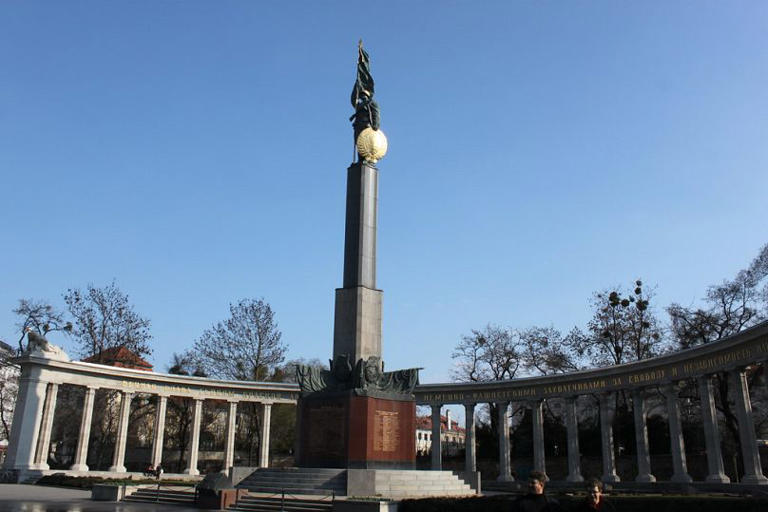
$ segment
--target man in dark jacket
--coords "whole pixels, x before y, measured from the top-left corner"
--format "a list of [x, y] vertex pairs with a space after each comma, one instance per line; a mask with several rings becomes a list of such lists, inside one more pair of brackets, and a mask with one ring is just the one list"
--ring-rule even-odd
[[614, 506], [606, 500], [603, 494], [603, 483], [599, 480], [593, 479], [588, 482], [586, 489], [587, 493], [586, 499], [577, 506], [576, 512], [615, 512]]
[[513, 512], [560, 512], [561, 510], [558, 500], [547, 497], [544, 493], [544, 489], [547, 478], [544, 473], [538, 471], [534, 471], [530, 473], [528, 481], [528, 493], [518, 498], [514, 503]]

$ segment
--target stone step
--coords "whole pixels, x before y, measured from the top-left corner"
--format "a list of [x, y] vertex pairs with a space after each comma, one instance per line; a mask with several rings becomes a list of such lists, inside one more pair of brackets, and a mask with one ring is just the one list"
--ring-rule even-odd
[[251, 481], [282, 481], [305, 482], [324, 482], [345, 481], [346, 479], [343, 475], [339, 475], [331, 477], [305, 474], [297, 475], [283, 475], [262, 474], [258, 475], [252, 475], [242, 480], [242, 482]]
[[288, 504], [282, 504], [284, 505], [279, 504], [239, 504], [236, 506], [232, 506], [227, 510], [236, 510], [258, 512], [271, 512], [275, 511], [300, 512], [325, 512], [333, 510], [332, 506], [327, 508], [320, 508]]
[[288, 487], [251, 486], [246, 488], [250, 491], [248, 492], [261, 493], [265, 493], [278, 495], [284, 492], [287, 494], [316, 495], [326, 495], [330, 496], [334, 494], [339, 496], [346, 495], [346, 489], [339, 488], [337, 489], [332, 489]]
[[376, 474], [376, 482], [436, 482], [440, 483], [461, 481], [457, 476], [453, 475], [442, 477], [428, 477], [415, 475], [412, 477], [396, 475], [390, 476]]
[[259, 492], [277, 494], [284, 492], [294, 494], [313, 495], [311, 494], [327, 495], [336, 494], [345, 496], [347, 483], [346, 470], [340, 469], [316, 468], [290, 468], [270, 469], [262, 468], [254, 472], [238, 484], [238, 488], [247, 489], [251, 492]]
[[392, 498], [418, 497], [421, 496], [464, 496], [472, 494], [474, 493], [470, 490], [463, 491], [461, 490], [391, 490], [387, 492], [386, 496]]
[[136, 490], [130, 495], [150, 495], [155, 496], [159, 494], [163, 496], [173, 496], [190, 498], [194, 499], [195, 493], [194, 491], [182, 490], [170, 489], [166, 489], [140, 488]]
[[400, 484], [382, 485], [377, 484], [376, 488], [386, 490], [401, 490], [408, 489], [417, 490], [421, 489], [426, 490], [449, 490], [454, 489], [459, 490], [470, 489], [471, 487], [466, 484], [461, 484], [457, 483], [453, 485], [449, 484], [423, 485], [416, 483], [407, 483], [409, 484], [399, 483]]
[[135, 495], [137, 494], [132, 494], [125, 497], [122, 501], [143, 502], [155, 502], [172, 504], [171, 503], [185, 504], [194, 503], [194, 496], [190, 497], [166, 496], [162, 495], [156, 496], [145, 494]]
[[236, 506], [230, 507], [230, 510], [261, 511], [268, 512], [276, 511], [309, 512], [330, 512], [333, 508], [333, 502], [328, 500], [292, 499], [287, 499], [283, 500], [279, 498], [253, 497], [249, 496], [240, 500]]
[[303, 473], [322, 474], [344, 474], [347, 469], [331, 468], [320, 468], [289, 467], [285, 468], [260, 468], [253, 472], [255, 474], [260, 473], [299, 474]]

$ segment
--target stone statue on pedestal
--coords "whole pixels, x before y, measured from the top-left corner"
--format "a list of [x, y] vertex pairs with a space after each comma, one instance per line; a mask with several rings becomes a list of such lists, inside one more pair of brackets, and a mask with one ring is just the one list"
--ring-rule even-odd
[[69, 358], [62, 348], [52, 344], [43, 336], [34, 331], [32, 328], [27, 328], [27, 337], [28, 341], [26, 350], [24, 351], [23, 355], [32, 355], [52, 359], [68, 361]]

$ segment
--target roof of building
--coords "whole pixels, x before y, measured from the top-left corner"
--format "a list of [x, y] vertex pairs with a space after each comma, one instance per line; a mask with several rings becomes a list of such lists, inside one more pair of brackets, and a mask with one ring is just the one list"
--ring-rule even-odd
[[0, 341], [0, 352], [3, 352], [11, 354], [15, 353], [15, 352], [14, 348], [10, 345], [1, 340]]
[[106, 349], [97, 354], [84, 359], [83, 362], [102, 364], [119, 367], [135, 369], [147, 371], [152, 371], [153, 365], [123, 346], [119, 346]]
[[[447, 431], [460, 433], [464, 433], [465, 429], [459, 426], [458, 422], [455, 419], [451, 418], [451, 427], [449, 431], [447, 424], [448, 420], [447, 416], [441, 415], [441, 431]], [[424, 430], [432, 430], [432, 420], [431, 416], [418, 416], [416, 419], [416, 428]]]

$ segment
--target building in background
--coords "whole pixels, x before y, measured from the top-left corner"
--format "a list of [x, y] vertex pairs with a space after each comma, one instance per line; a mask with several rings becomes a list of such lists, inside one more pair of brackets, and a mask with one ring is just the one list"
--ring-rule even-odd
[[[464, 450], [465, 440], [465, 429], [459, 426], [457, 422], [451, 418], [451, 411], [447, 410], [445, 415], [441, 415], [441, 421], [440, 430], [442, 453], [448, 456], [453, 456], [457, 455]], [[432, 420], [431, 416], [421, 416], [416, 418], [416, 446], [417, 454], [421, 456], [429, 454], [431, 450], [432, 438]]]

